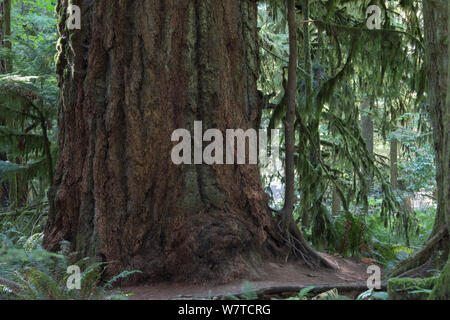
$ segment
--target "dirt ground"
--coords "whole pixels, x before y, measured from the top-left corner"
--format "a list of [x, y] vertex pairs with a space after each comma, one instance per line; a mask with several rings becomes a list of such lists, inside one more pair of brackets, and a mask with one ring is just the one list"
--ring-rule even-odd
[[[300, 262], [283, 264], [267, 262], [264, 267], [264, 274], [263, 279], [255, 281], [249, 281], [255, 289], [259, 289], [277, 286], [277, 287], [288, 286], [301, 286], [342, 285], [355, 283], [362, 284], [366, 283], [368, 277], [367, 268], [373, 262], [354, 258], [343, 258], [323, 253], [320, 254], [333, 262], [338, 268], [337, 272], [328, 269], [312, 270]], [[128, 298], [131, 300], [160, 300], [175, 299], [187, 296], [199, 298], [206, 298], [210, 296], [232, 294], [242, 291], [243, 282], [247, 279], [241, 279], [228, 284], [216, 286], [184, 284], [180, 283], [165, 283], [151, 284], [140, 286], [122, 287], [121, 291], [134, 294]]]

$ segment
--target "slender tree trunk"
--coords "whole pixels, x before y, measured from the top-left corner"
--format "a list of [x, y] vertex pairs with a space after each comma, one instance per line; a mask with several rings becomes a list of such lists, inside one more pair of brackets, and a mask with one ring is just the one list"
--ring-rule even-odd
[[449, 145], [450, 110], [448, 105], [446, 105], [447, 93], [448, 69], [449, 56], [448, 55], [448, 29], [447, 25], [448, 17], [448, 1], [444, 0], [431, 0], [429, 1], [423, 1], [424, 7], [425, 32], [427, 73], [429, 85], [429, 95], [430, 111], [433, 128], [434, 144], [436, 156], [436, 173], [438, 204], [436, 224], [440, 224], [434, 228], [439, 229], [443, 224], [447, 222], [447, 227], [450, 227], [449, 223], [450, 213], [450, 143]]
[[333, 216], [337, 216], [341, 210], [341, 203], [342, 201], [339, 193], [337, 187], [333, 187], [332, 200], [332, 212]]
[[[398, 182], [398, 140], [393, 138], [390, 142], [390, 181], [392, 190], [396, 193], [399, 189]], [[406, 242], [406, 246], [410, 247], [409, 231], [410, 217], [412, 213], [412, 207], [408, 204], [412, 201], [407, 197], [403, 199], [402, 205], [398, 208], [399, 214], [402, 220], [405, 238]], [[396, 123], [396, 119], [397, 115], [394, 109], [392, 107], [391, 112], [391, 121], [395, 129]], [[403, 197], [403, 194], [400, 195]]]
[[371, 112], [371, 105], [373, 105], [372, 101], [369, 97], [365, 97], [364, 102], [362, 106], [363, 113], [361, 117], [361, 125], [362, 135], [363, 137], [370, 155], [373, 156], [374, 148], [374, 129], [373, 118]]
[[[319, 120], [315, 105], [313, 103], [313, 75], [311, 51], [310, 26], [308, 22], [310, 14], [310, 0], [302, 0], [303, 20], [304, 20], [303, 27], [303, 36], [304, 58], [305, 71], [307, 74], [305, 78], [305, 109], [309, 113], [308, 124], [308, 128], [311, 133], [311, 140], [308, 145], [309, 159], [315, 169], [319, 165], [320, 149], [320, 138], [318, 130]], [[313, 203], [311, 203], [311, 209], [305, 207], [302, 213], [302, 223], [304, 227], [309, 228], [311, 225], [313, 217], [314, 219], [319, 211], [320, 201], [318, 206], [314, 201], [316, 200], [316, 194], [313, 197]], [[311, 188], [315, 194], [319, 188], [318, 183], [313, 183], [313, 186], [308, 186], [307, 188]]]
[[398, 169], [397, 165], [398, 161], [398, 142], [395, 138], [390, 141], [390, 178], [391, 188], [395, 191], [398, 187], [398, 182], [397, 184], [398, 178]]
[[426, 61], [427, 71], [429, 104], [433, 130], [436, 168], [437, 198], [437, 210], [435, 224], [430, 238], [421, 250], [416, 253], [412, 258], [406, 260], [397, 269], [394, 276], [422, 265], [427, 265], [428, 261], [439, 251], [443, 252], [447, 263], [436, 286], [433, 291], [432, 298], [437, 299], [450, 299], [450, 263], [449, 258], [450, 204], [450, 113], [448, 80], [450, 75], [449, 64], [449, 50], [448, 37], [450, 29], [448, 25], [449, 21], [449, 6], [447, 0], [423, 0], [425, 36]]
[[295, 197], [294, 193], [295, 189], [295, 176], [294, 159], [295, 137], [294, 129], [295, 119], [296, 97], [296, 78], [297, 56], [297, 30], [295, 12], [295, 0], [288, 0], [288, 14], [289, 36], [289, 56], [288, 77], [287, 108], [285, 124], [285, 136], [286, 144], [285, 165], [286, 175], [285, 198], [283, 213], [285, 216], [284, 220], [288, 222], [288, 217], [292, 216], [294, 207]]
[[[450, 135], [449, 137], [450, 131], [450, 43], [449, 39], [450, 31], [450, 5], [447, 1], [447, 62], [448, 67], [447, 76], [447, 92], [445, 112], [445, 119], [446, 127], [443, 134], [446, 134], [446, 139], [445, 152], [446, 158], [443, 163], [447, 163], [447, 177], [448, 175], [447, 184], [448, 196], [446, 197], [447, 201], [447, 212], [446, 217], [447, 227], [450, 235]], [[450, 268], [450, 264], [449, 262], [446, 267]], [[449, 257], [449, 261], [450, 263], [450, 255]]]
[[[398, 182], [397, 184], [398, 176], [398, 140], [396, 139], [391, 139], [390, 144], [390, 180], [391, 188], [395, 191], [398, 187]], [[395, 125], [396, 121], [396, 115], [394, 110], [392, 107], [391, 112], [391, 120], [394, 125]]]
[[[398, 187], [398, 140], [396, 139], [391, 139], [390, 142], [390, 180], [391, 190], [395, 192], [396, 194]], [[395, 123], [395, 116], [396, 118], [394, 111], [391, 110], [391, 117], [393, 122]], [[385, 227], [387, 227], [388, 223], [388, 216], [386, 215], [384, 216], [385, 222]]]
[[[372, 101], [369, 97], [365, 97], [362, 106], [361, 126], [361, 130], [362, 136], [366, 144], [367, 149], [372, 158], [373, 156], [374, 143], [373, 136], [373, 119], [371, 113], [371, 109]], [[364, 183], [363, 198], [364, 196], [364, 211], [367, 215], [369, 210], [368, 201], [368, 196], [371, 190], [373, 177], [370, 172], [363, 172], [363, 176], [365, 180]]]
[[[14, 179], [14, 183], [3, 182], [6, 186], [3, 189], [9, 192], [6, 203], [13, 203], [15, 206], [20, 207], [26, 204], [28, 197], [28, 184], [26, 180], [20, 177], [20, 175], [15, 175]], [[11, 34], [11, 0], [5, 0], [0, 3], [0, 48], [11, 49], [12, 45], [10, 38]], [[0, 57], [0, 74], [12, 73], [13, 70], [12, 59], [7, 55], [6, 57]], [[21, 157], [16, 157], [14, 160], [16, 164], [22, 164], [23, 160]], [[7, 155], [3, 153], [0, 156], [0, 160], [7, 160]], [[7, 125], [3, 119], [0, 119], [0, 125]]]

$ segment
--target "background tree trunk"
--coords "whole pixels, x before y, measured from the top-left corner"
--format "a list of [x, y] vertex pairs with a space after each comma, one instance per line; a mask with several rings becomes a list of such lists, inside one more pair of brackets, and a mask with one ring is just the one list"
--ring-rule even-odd
[[[398, 184], [398, 140], [394, 138], [390, 140], [389, 152], [390, 168], [390, 180], [391, 190], [395, 192], [395, 194], [397, 194]], [[393, 108], [391, 108], [391, 122], [395, 124], [395, 118], [396, 120], [395, 112]], [[385, 223], [386, 228], [388, 224], [388, 215], [384, 216], [385, 222]], [[408, 243], [408, 236], [409, 235], [405, 234], [407, 241]], [[401, 214], [400, 212], [399, 215]]]
[[450, 125], [450, 112], [449, 107], [446, 103], [447, 93], [448, 69], [449, 56], [448, 53], [448, 1], [444, 0], [432, 0], [430, 1], [423, 1], [424, 7], [425, 34], [426, 48], [427, 75], [429, 88], [429, 95], [430, 111], [433, 127], [434, 145], [436, 156], [436, 176], [438, 195], [438, 205], [436, 223], [435, 229], [438, 229], [447, 222], [447, 228], [450, 216], [450, 145], [449, 141], [450, 137], [449, 129]]
[[333, 216], [337, 216], [341, 210], [341, 203], [342, 201], [339, 193], [337, 187], [334, 186], [333, 188], [332, 197], [332, 212]]
[[[394, 138], [390, 140], [390, 182], [392, 190], [397, 190], [398, 186], [398, 140]], [[395, 112], [393, 108], [391, 108], [391, 121], [395, 128], [396, 118]]]
[[112, 262], [106, 271], [109, 276], [125, 269], [142, 270], [146, 277], [153, 280], [164, 279], [223, 282], [249, 275], [257, 275], [262, 258], [279, 256], [284, 249], [279, 240], [276, 227], [263, 192], [257, 165], [174, 165], [171, 160], [171, 133], [178, 128], [185, 128], [193, 133], [193, 120], [203, 120], [203, 128], [217, 128], [224, 132], [228, 128], [258, 128], [261, 112], [256, 83], [258, 74], [257, 5], [255, 1], [178, 0], [118, 1], [72, 1], [82, 9], [82, 29], [70, 31], [65, 28], [67, 0], [60, 0], [56, 9], [62, 18], [58, 27], [61, 36], [57, 66], [61, 89], [60, 112], [60, 156], [54, 184], [49, 193], [51, 205], [44, 241], [45, 248], [56, 250], [60, 241], [69, 240], [80, 256], [95, 255]]
[[[366, 96], [363, 100], [362, 106], [361, 125], [361, 130], [362, 136], [366, 144], [367, 149], [372, 158], [373, 157], [374, 143], [374, 138], [373, 134], [374, 130], [373, 120], [371, 112], [372, 99]], [[367, 215], [369, 210], [368, 201], [368, 196], [372, 187], [372, 182], [373, 178], [371, 172], [364, 172], [364, 171], [368, 171], [363, 169], [363, 175], [365, 180], [364, 185], [363, 195], [364, 199], [364, 211]]]

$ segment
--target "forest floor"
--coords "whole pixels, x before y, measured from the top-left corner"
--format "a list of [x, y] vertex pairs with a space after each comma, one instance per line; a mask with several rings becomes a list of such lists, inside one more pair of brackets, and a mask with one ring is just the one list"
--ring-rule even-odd
[[[250, 281], [253, 290], [264, 290], [268, 288], [283, 287], [307, 287], [311, 286], [320, 287], [338, 287], [358, 285], [364, 287], [369, 276], [367, 269], [369, 265], [374, 264], [369, 260], [354, 258], [344, 258], [329, 254], [321, 253], [321, 255], [335, 263], [338, 267], [338, 271], [333, 271], [328, 269], [312, 270], [304, 264], [300, 262], [281, 264], [279, 263], [267, 262], [264, 267], [264, 274], [262, 280]], [[197, 285], [178, 283], [166, 283], [150, 284], [138, 286], [122, 287], [121, 291], [127, 293], [131, 293], [130, 300], [157, 300], [199, 298], [203, 298], [235, 295], [243, 292], [243, 284], [246, 279], [242, 279], [223, 285], [212, 286], [210, 285]]]

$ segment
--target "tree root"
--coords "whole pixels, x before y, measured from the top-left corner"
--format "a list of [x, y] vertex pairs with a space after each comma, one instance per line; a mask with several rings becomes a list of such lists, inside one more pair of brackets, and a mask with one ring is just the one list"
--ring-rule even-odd
[[445, 224], [438, 232], [427, 241], [425, 245], [412, 256], [398, 264], [392, 271], [390, 277], [424, 277], [426, 273], [433, 265], [436, 260], [437, 254], [441, 246], [441, 243], [445, 245], [445, 241], [448, 241], [449, 236], [447, 227]]

